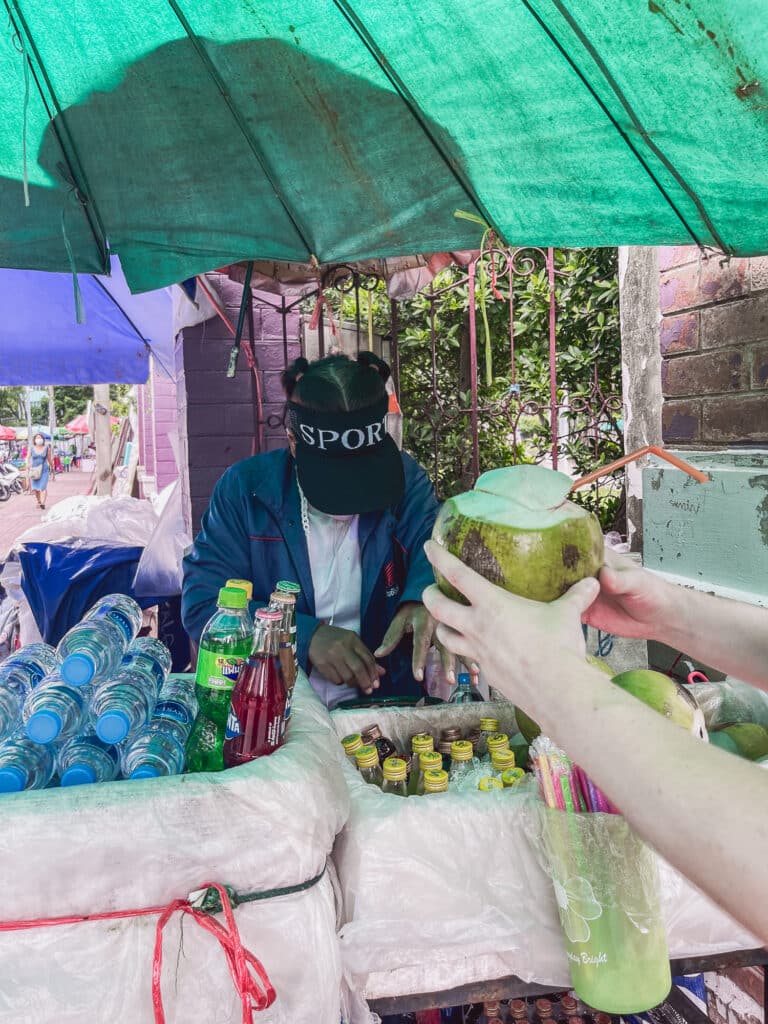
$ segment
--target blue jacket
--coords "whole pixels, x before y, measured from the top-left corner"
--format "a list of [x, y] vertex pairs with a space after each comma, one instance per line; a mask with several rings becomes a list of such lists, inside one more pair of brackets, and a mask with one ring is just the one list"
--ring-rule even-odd
[[[321, 622], [315, 616], [313, 587], [307, 545], [301, 522], [299, 494], [293, 460], [287, 448], [249, 458], [230, 467], [218, 481], [191, 552], [185, 557], [182, 614], [185, 629], [196, 644], [206, 622], [215, 611], [217, 593], [229, 577], [253, 580], [255, 608], [266, 604], [277, 580], [293, 579], [302, 587], [297, 609], [298, 659], [305, 672], [310, 673], [308, 650], [311, 637]], [[427, 474], [412, 457], [404, 453], [405, 493], [398, 507], [359, 516], [362, 581], [361, 606], [361, 638], [372, 652], [378, 647], [398, 607], [404, 602], [421, 601], [423, 589], [434, 580], [422, 546], [429, 537], [439, 508]], [[381, 680], [380, 695], [420, 695], [423, 687], [412, 678], [410, 643], [403, 642], [389, 658], [379, 660], [388, 672]]]

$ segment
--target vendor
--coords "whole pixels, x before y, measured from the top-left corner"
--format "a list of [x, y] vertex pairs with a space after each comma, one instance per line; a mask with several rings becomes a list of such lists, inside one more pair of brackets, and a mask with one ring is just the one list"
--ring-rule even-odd
[[[182, 615], [187, 634], [197, 643], [204, 625], [215, 610], [218, 590], [229, 577], [253, 580], [255, 607], [266, 604], [277, 580], [294, 580], [302, 587], [297, 607], [298, 657], [315, 690], [328, 707], [376, 690], [383, 695], [421, 695], [426, 654], [433, 641], [434, 623], [421, 601], [422, 590], [434, 579], [422, 547], [430, 535], [438, 506], [428, 475], [409, 455], [400, 452], [386, 431], [388, 366], [368, 351], [355, 360], [336, 355], [311, 363], [301, 357], [282, 375], [287, 404], [289, 448], [258, 455], [235, 464], [218, 481], [191, 553], [185, 558]], [[450, 672], [450, 656], [445, 655], [446, 670]]]

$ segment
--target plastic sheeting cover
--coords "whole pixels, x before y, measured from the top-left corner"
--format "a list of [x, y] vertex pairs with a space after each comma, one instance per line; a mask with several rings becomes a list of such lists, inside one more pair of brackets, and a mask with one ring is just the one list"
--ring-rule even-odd
[[[557, 988], [569, 985], [569, 972], [552, 888], [526, 838], [523, 818], [531, 784], [499, 793], [443, 794], [402, 800], [364, 783], [350, 765], [343, 766], [351, 796], [350, 816], [333, 852], [343, 896], [342, 956], [350, 983], [360, 996], [370, 999], [449, 989], [465, 984], [513, 975]], [[663, 861], [659, 861], [662, 907], [667, 923], [671, 956], [700, 955], [760, 946], [760, 942], [733, 921]], [[339, 737], [377, 721], [384, 733], [403, 749], [415, 732], [434, 732], [453, 724], [477, 726], [481, 715], [499, 718], [501, 731], [516, 732], [512, 704], [485, 702], [467, 711], [459, 707], [336, 712], [331, 716]]]
[[[210, 880], [229, 885], [242, 894], [302, 884], [320, 874], [349, 809], [337, 742], [326, 713], [302, 678], [286, 743], [274, 754], [232, 771], [135, 782], [121, 782], [4, 796], [0, 852], [6, 878], [14, 882], [4, 889], [2, 921], [89, 913], [161, 905], [186, 896]], [[153, 1024], [151, 992], [152, 953], [156, 916], [43, 928], [0, 935], [0, 1023], [5, 1024], [82, 1024], [86, 1021], [108, 1021], [112, 1024]], [[340, 975], [332, 872], [311, 888], [297, 894], [243, 905], [234, 911], [245, 946], [261, 959], [279, 994], [274, 1009], [258, 1016], [266, 1022], [316, 1021], [320, 1024], [339, 1024]], [[220, 946], [188, 918], [181, 935], [177, 921], [169, 928], [164, 951], [163, 991], [168, 1022], [200, 1020], [210, 1024], [236, 1024], [242, 1017]]]

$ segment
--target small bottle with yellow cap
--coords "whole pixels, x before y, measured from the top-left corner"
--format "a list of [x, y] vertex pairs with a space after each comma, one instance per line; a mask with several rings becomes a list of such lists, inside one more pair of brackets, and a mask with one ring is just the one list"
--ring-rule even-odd
[[359, 771], [361, 776], [365, 782], [380, 787], [383, 780], [382, 770], [379, 761], [379, 756], [377, 748], [372, 745], [363, 745], [357, 750], [355, 755]]
[[449, 787], [449, 776], [448, 772], [442, 769], [429, 769], [424, 772], [424, 795], [446, 792]]
[[412, 757], [411, 762], [411, 768], [408, 781], [408, 791], [409, 795], [414, 795], [417, 791], [418, 784], [421, 770], [420, 763], [420, 755], [426, 753], [430, 753], [434, 751], [434, 741], [432, 736], [427, 733], [420, 733], [413, 736], [411, 740]]
[[501, 750], [509, 750], [509, 738], [507, 734], [502, 732], [488, 733], [487, 741], [488, 761], [492, 763], [492, 758], [494, 753]]
[[404, 797], [408, 797], [407, 784], [407, 764], [404, 759], [396, 757], [389, 757], [384, 760], [383, 767], [383, 780], [381, 788], [382, 792]]
[[504, 787], [501, 779], [491, 776], [484, 776], [478, 782], [478, 790], [482, 792], [501, 791]]
[[491, 717], [484, 717], [480, 719], [479, 727], [480, 731], [480, 740], [477, 753], [481, 759], [489, 760], [487, 743], [488, 735], [499, 733], [499, 720]]
[[360, 733], [353, 733], [342, 738], [341, 742], [346, 755], [353, 767], [357, 768], [356, 754], [363, 745], [362, 738]]
[[428, 770], [442, 770], [442, 755], [436, 751], [431, 751], [419, 755], [419, 767], [415, 789], [412, 794], [409, 782], [409, 795], [423, 795], [425, 791], [425, 775]]
[[520, 784], [525, 777], [525, 771], [520, 767], [512, 767], [504, 771], [501, 776], [501, 780], [504, 788], [509, 788]]
[[515, 754], [508, 748], [500, 749], [494, 751], [491, 758], [491, 764], [492, 770], [490, 774], [494, 777], [500, 778], [505, 770], [516, 767]]
[[454, 788], [460, 786], [465, 779], [472, 773], [477, 763], [473, 755], [473, 748], [471, 742], [467, 740], [458, 740], [451, 743], [451, 756], [450, 779], [451, 784]]

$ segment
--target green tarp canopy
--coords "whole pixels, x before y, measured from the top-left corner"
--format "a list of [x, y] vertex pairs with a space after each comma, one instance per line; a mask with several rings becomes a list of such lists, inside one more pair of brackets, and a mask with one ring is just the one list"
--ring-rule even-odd
[[456, 208], [479, 214], [511, 245], [701, 244], [744, 255], [768, 252], [768, 16], [765, 0], [261, 0], [3, 0], [11, 22], [0, 35], [0, 266], [50, 270], [107, 271], [109, 250], [117, 253], [132, 290], [152, 289], [243, 258], [329, 262], [478, 247], [481, 228], [453, 217]]

